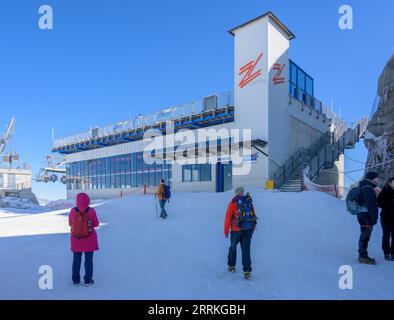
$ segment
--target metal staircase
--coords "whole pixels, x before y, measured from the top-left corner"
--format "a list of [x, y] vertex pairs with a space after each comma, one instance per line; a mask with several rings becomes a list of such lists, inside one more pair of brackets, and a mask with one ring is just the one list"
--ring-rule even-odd
[[345, 149], [354, 148], [354, 145], [364, 136], [368, 123], [368, 118], [366, 117], [358, 122], [353, 128], [349, 128], [342, 133], [339, 138], [334, 138], [328, 133], [323, 136], [308, 149], [302, 148], [290, 157], [283, 166], [279, 168], [273, 177], [275, 188], [283, 192], [299, 192], [303, 190], [302, 181], [303, 170], [309, 166], [308, 175], [309, 179], [312, 181], [318, 177], [322, 170], [332, 168], [334, 164], [345, 151]]
[[297, 171], [282, 187], [280, 190], [280, 191], [285, 192], [298, 192], [302, 191], [302, 179], [300, 178], [301, 172], [302, 171]]

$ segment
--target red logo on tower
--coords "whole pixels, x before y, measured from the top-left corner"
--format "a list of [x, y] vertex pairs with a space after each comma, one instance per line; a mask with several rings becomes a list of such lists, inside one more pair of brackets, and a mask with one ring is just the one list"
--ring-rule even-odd
[[284, 69], [285, 65], [286, 64], [281, 64], [275, 63], [277, 64], [274, 64], [273, 68], [276, 72], [275, 76], [273, 78], [273, 82], [275, 85], [284, 83], [286, 78], [282, 77], [282, 73]]
[[251, 61], [246, 64], [242, 67], [241, 67], [239, 71], [239, 75], [245, 74], [241, 81], [240, 81], [238, 86], [241, 88], [245, 87], [248, 84], [261, 75], [261, 69], [255, 71], [255, 68], [259, 62], [263, 55], [263, 53], [261, 53], [255, 61]]

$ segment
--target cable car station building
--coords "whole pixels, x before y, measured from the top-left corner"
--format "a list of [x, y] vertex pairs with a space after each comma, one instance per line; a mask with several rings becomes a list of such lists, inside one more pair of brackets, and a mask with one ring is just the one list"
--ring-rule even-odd
[[[170, 183], [173, 191], [193, 191], [222, 192], [241, 185], [265, 188], [266, 181], [274, 180], [286, 162], [301, 148], [308, 148], [346, 125], [339, 117], [314, 97], [314, 79], [289, 58], [290, 43], [296, 36], [273, 14], [269, 12], [229, 31], [234, 38], [235, 59], [234, 64], [234, 90], [205, 97], [200, 100], [101, 128], [94, 128], [86, 132], [53, 141], [53, 151], [63, 154], [66, 159], [67, 194], [70, 199], [83, 190], [95, 198], [104, 198], [117, 196], [140, 189], [145, 185], [149, 187], [157, 186], [162, 178]], [[214, 137], [194, 142], [180, 148], [163, 144], [161, 148], [150, 151], [150, 161], [145, 161], [144, 152], [152, 140], [146, 138], [147, 131], [161, 132], [164, 141], [169, 134], [176, 135], [186, 130], [196, 134], [208, 131], [216, 133]], [[249, 164], [247, 173], [237, 171], [231, 156], [235, 153], [240, 153], [244, 163]], [[208, 159], [214, 153], [216, 161], [200, 161], [190, 164], [177, 160], [196, 158]], [[223, 134], [233, 130], [241, 130], [239, 139]]]

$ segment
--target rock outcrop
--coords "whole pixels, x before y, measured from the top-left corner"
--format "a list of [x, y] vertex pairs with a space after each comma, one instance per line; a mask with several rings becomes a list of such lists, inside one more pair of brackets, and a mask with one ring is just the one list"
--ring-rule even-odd
[[385, 179], [390, 177], [394, 177], [394, 161], [390, 162], [391, 159], [394, 159], [394, 54], [393, 54], [384, 69], [379, 79], [378, 86], [378, 96], [376, 102], [376, 109], [373, 114], [368, 126], [364, 141], [368, 151], [368, 155], [366, 169], [368, 171], [372, 170], [378, 172], [381, 177]]

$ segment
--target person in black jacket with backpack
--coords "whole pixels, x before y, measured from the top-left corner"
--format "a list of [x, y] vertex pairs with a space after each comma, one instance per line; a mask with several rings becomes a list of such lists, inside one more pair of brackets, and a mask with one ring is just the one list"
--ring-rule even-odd
[[360, 189], [360, 201], [365, 211], [360, 212], [357, 216], [358, 221], [360, 225], [360, 232], [361, 230], [359, 241], [359, 262], [365, 264], [376, 264], [375, 259], [368, 257], [368, 244], [373, 230], [373, 226], [377, 224], [378, 218], [378, 210], [377, 195], [380, 190], [378, 186], [379, 182], [378, 174], [375, 172], [369, 172], [365, 175], [365, 179], [361, 181], [359, 185]]
[[388, 181], [381, 192], [378, 197], [378, 205], [382, 208], [381, 215], [381, 224], [383, 232], [382, 247], [384, 254], [385, 259], [390, 261], [394, 261], [394, 176], [388, 180]]

